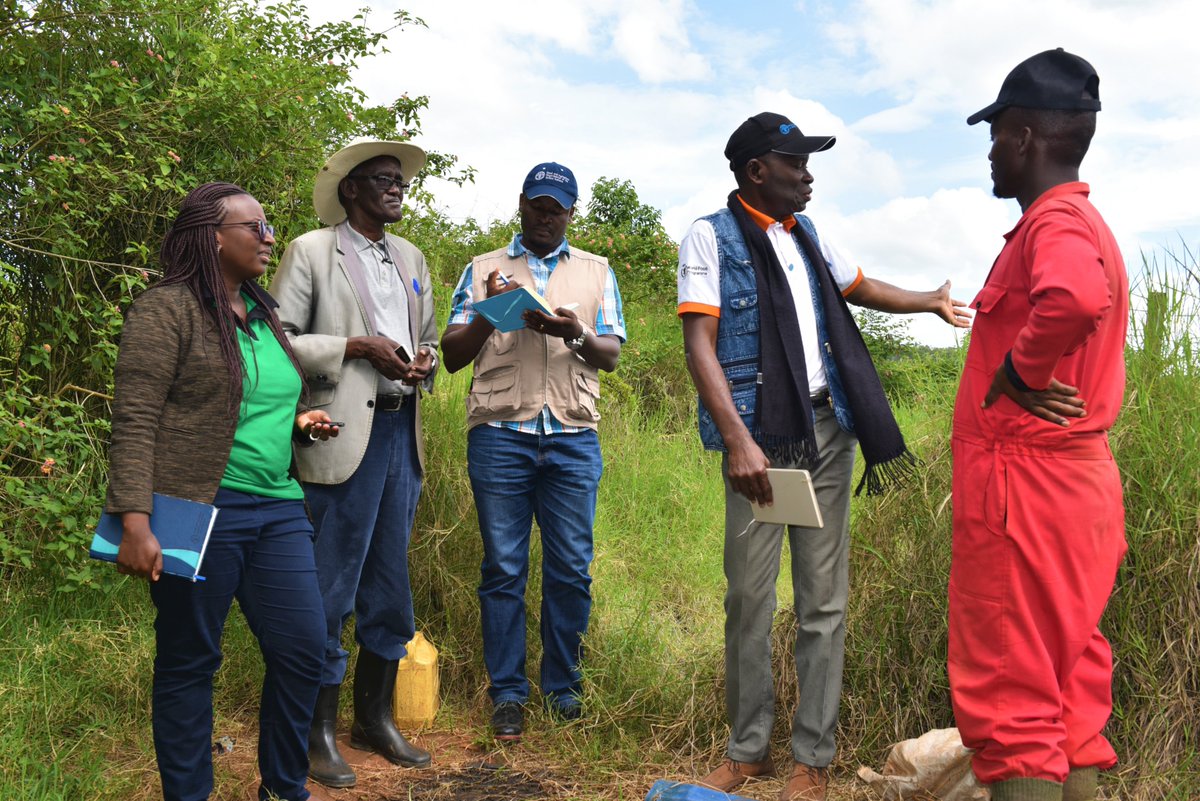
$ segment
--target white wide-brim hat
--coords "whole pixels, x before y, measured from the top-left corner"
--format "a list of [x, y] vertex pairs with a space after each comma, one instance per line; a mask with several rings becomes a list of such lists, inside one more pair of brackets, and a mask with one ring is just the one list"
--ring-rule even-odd
[[338, 198], [338, 186], [341, 180], [359, 164], [379, 156], [391, 156], [399, 160], [404, 181], [411, 181], [427, 162], [426, 152], [416, 145], [403, 142], [358, 138], [333, 154], [319, 172], [314, 183], [313, 196], [314, 209], [322, 223], [332, 227], [345, 220], [347, 215]]

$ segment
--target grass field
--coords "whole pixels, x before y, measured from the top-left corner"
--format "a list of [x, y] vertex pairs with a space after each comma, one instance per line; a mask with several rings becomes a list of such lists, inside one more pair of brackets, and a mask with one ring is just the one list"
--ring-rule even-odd
[[[548, 746], [547, 758], [577, 770], [600, 799], [629, 798], [629, 788], [606, 780], [615, 773], [681, 774], [719, 758], [726, 733], [722, 697], [722, 503], [717, 458], [701, 451], [691, 420], [691, 400], [675, 321], [668, 310], [627, 307], [631, 336], [620, 371], [604, 380], [602, 439], [605, 463], [596, 529], [595, 610], [586, 645], [586, 721]], [[1104, 627], [1116, 649], [1115, 714], [1109, 730], [1123, 761], [1103, 785], [1108, 799], [1189, 801], [1200, 796], [1200, 549], [1199, 364], [1193, 350], [1196, 292], [1169, 288], [1169, 280], [1140, 287], [1152, 312], [1131, 337], [1128, 400], [1112, 440], [1125, 479], [1130, 548]], [[62, 593], [62, 569], [35, 563], [31, 568], [8, 568], [0, 592], [0, 799], [147, 799], [155, 796], [149, 722], [152, 609], [143, 583], [120, 578]], [[945, 590], [949, 559], [949, 412], [954, 394], [953, 363], [962, 356], [951, 352], [931, 361], [894, 365], [901, 426], [924, 462], [920, 479], [888, 497], [855, 500], [847, 669], [836, 775], [846, 781], [859, 764], [880, 765], [889, 743], [952, 724], [945, 672]], [[482, 733], [487, 712], [475, 593], [481, 549], [465, 468], [464, 400], [469, 378], [443, 375], [425, 407], [429, 467], [411, 557], [418, 624], [441, 649], [444, 710], [440, 726]], [[231, 617], [217, 692], [217, 731], [253, 729], [262, 667], [253, 641], [238, 614]], [[787, 570], [781, 579], [777, 653], [788, 650]], [[795, 694], [787, 659], [779, 659], [776, 679], [782, 699]], [[530, 604], [530, 666], [537, 665], [537, 602]], [[781, 710], [773, 750], [786, 754], [786, 712]], [[219, 788], [231, 789], [237, 777], [219, 775]], [[528, 591], [539, 598], [537, 570]]]

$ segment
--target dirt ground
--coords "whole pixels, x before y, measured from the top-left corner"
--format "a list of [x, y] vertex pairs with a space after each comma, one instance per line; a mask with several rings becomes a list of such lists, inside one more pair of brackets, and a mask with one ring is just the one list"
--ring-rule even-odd
[[527, 763], [527, 755], [521, 746], [486, 751], [466, 738], [443, 733], [434, 733], [415, 738], [414, 742], [434, 753], [433, 762], [429, 768], [414, 770], [399, 769], [377, 755], [351, 748], [345, 735], [338, 740], [344, 756], [358, 774], [359, 780], [354, 788], [334, 790], [309, 782], [309, 788], [314, 801], [474, 801], [514, 801], [518, 799], [564, 799], [578, 797], [579, 788], [568, 783], [548, 769]]
[[[417, 770], [398, 768], [377, 755], [350, 748], [346, 734], [339, 738], [340, 749], [359, 777], [356, 787], [336, 790], [309, 783], [313, 801], [529, 801], [584, 800], [641, 801], [658, 778], [670, 778], [683, 781], [707, 771], [708, 765], [689, 766], [681, 763], [675, 772], [651, 768], [639, 775], [620, 775], [606, 781], [598, 770], [579, 771], [568, 765], [551, 764], [537, 742], [543, 737], [565, 734], [564, 730], [528, 733], [520, 745], [503, 747], [479, 740], [476, 732], [457, 734], [443, 731], [423, 733], [412, 740], [433, 753], [433, 762], [429, 768]], [[244, 791], [236, 796], [236, 801], [255, 801], [258, 781], [252, 730], [236, 741], [233, 752], [214, 756], [214, 767], [220, 772], [239, 776], [237, 783]], [[785, 777], [751, 781], [738, 791], [740, 796], [759, 801], [776, 801]], [[828, 801], [860, 801], [869, 798], [862, 784], [849, 780], [832, 782]]]

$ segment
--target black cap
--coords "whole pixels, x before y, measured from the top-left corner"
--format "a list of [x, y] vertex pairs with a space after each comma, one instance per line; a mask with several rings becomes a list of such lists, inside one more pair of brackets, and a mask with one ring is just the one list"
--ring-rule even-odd
[[1033, 109], [1062, 110], [1084, 110], [1099, 111], [1101, 107], [1098, 90], [1099, 79], [1094, 67], [1084, 59], [1059, 48], [1040, 53], [1025, 60], [1012, 70], [1005, 79], [995, 102], [967, 118], [968, 126], [983, 121], [989, 121], [1004, 109], [1010, 106]]
[[752, 159], [768, 152], [775, 152], [790, 155], [805, 155], [826, 150], [832, 147], [836, 140], [834, 136], [804, 136], [797, 126], [785, 116], [769, 112], [763, 112], [749, 118], [736, 129], [729, 139], [724, 152], [732, 170], [740, 167]]

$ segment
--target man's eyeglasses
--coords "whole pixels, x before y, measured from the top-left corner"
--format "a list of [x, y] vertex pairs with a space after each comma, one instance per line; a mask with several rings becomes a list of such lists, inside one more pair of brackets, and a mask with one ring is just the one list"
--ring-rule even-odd
[[220, 223], [215, 227], [242, 226], [250, 226], [255, 228], [257, 236], [260, 242], [264, 242], [268, 235], [273, 237], [275, 233], [275, 226], [265, 223], [265, 220], [260, 219], [258, 220], [242, 221], [236, 222]]
[[354, 179], [365, 179], [370, 180], [378, 191], [383, 192], [390, 191], [394, 186], [398, 187], [402, 192], [410, 189], [411, 183], [404, 181], [402, 177], [398, 178], [389, 175], [379, 174], [372, 174], [368, 175], [358, 174], [351, 174], [346, 177]]

